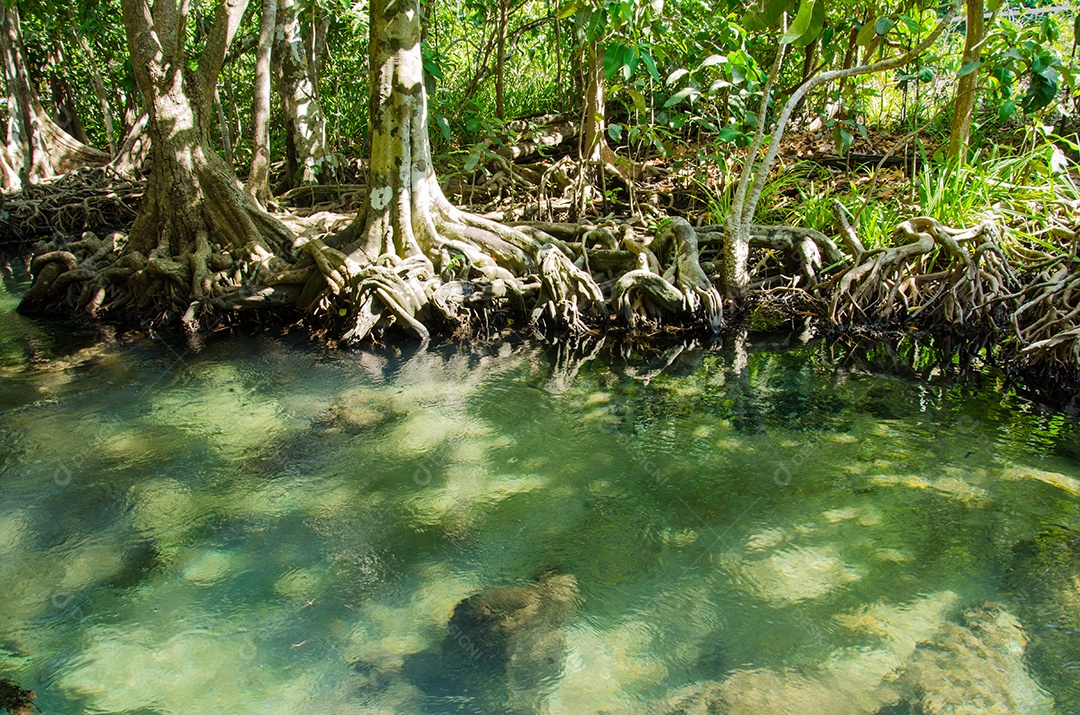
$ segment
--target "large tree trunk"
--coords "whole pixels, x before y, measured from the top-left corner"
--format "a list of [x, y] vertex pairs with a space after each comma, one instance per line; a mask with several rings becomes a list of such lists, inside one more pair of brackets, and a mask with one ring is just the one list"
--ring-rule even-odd
[[109, 161], [108, 155], [77, 140], [58, 126], [45, 112], [30, 78], [24, 51], [17, 5], [0, 4], [0, 52], [3, 56], [3, 66], [8, 102], [8, 116], [7, 133], [3, 159], [3, 187], [8, 190], [18, 190], [25, 184], [60, 174], [84, 165], [103, 165]]
[[580, 317], [604, 300], [591, 276], [575, 267], [549, 237], [534, 236], [458, 210], [447, 201], [434, 174], [427, 125], [427, 104], [420, 47], [420, 0], [372, 0], [370, 58], [372, 70], [370, 105], [372, 147], [367, 180], [369, 191], [364, 207], [351, 226], [337, 240], [344, 245], [340, 251], [310, 242], [304, 246], [319, 267], [301, 297], [323, 308], [329, 316], [345, 316], [342, 331], [346, 340], [361, 340], [376, 326], [397, 322], [424, 338], [429, 334], [425, 323], [436, 317], [453, 321], [471, 306], [532, 295], [538, 296], [533, 320], [547, 319], [558, 325], [583, 328]]
[[[959, 79], [950, 136], [948, 151], [950, 157], [961, 161], [965, 159], [976, 101], [976, 95], [979, 72], [975, 70], [968, 73]], [[979, 59], [981, 46], [984, 38], [984, 0], [967, 0], [966, 21], [966, 36], [961, 65], [967, 65]]]
[[271, 88], [271, 59], [274, 31], [277, 14], [277, 0], [263, 0], [259, 40], [255, 71], [255, 82], [252, 117], [254, 150], [247, 186], [254, 199], [262, 206], [266, 206], [272, 197], [269, 184], [270, 147], [269, 140], [269, 123]]
[[[143, 205], [129, 238], [129, 249], [151, 257], [165, 258], [194, 255], [211, 238], [220, 250], [243, 250], [258, 246], [271, 252], [282, 251], [282, 244], [291, 237], [287, 229], [252, 203], [242, 189], [230, 166], [212, 149], [209, 137], [214, 90], [224, 56], [246, 7], [248, 0], [225, 0], [218, 8], [217, 17], [196, 72], [187, 71], [187, 58], [184, 46], [187, 18], [181, 11], [170, 17], [164, 13], [152, 17], [148, 0], [124, 0], [123, 7], [136, 80], [148, 106], [152, 165]], [[199, 299], [207, 287], [197, 280], [192, 285], [192, 294]], [[197, 264], [193, 273], [204, 273], [205, 267]]]
[[286, 126], [295, 159], [295, 171], [285, 178], [287, 187], [313, 184], [333, 175], [334, 169], [326, 144], [326, 124], [319, 100], [309, 53], [301, 33], [297, 0], [279, 0], [277, 22], [275, 33], [274, 60], [277, 65]]
[[123, 0], [124, 19], [134, 75], [148, 110], [147, 130], [152, 164], [142, 205], [125, 243], [91, 237], [35, 258], [35, 282], [23, 302], [27, 309], [48, 309], [67, 302], [83, 305], [93, 314], [105, 305], [136, 304], [141, 316], [177, 315], [186, 310], [185, 321], [190, 321], [213, 300], [261, 268], [273, 270], [290, 251], [293, 237], [287, 228], [253, 203], [231, 169], [212, 149], [209, 137], [214, 88], [229, 45], [246, 8], [247, 0], [225, 0], [218, 6], [214, 22], [194, 70], [186, 50], [188, 5], [146, 0]]

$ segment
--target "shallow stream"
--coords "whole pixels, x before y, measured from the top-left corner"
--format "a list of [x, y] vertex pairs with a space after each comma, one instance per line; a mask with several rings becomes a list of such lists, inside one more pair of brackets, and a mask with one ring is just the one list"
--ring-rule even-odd
[[[14, 315], [18, 281], [8, 280], [0, 303], [0, 676], [35, 690], [44, 713], [212, 714], [423, 713], [789, 713], [833, 715], [924, 713], [1080, 713], [1080, 443], [1070, 414], [1037, 406], [992, 374], [929, 369], [917, 380], [906, 366], [839, 359], [822, 341], [771, 346], [763, 337], [648, 352], [590, 345], [564, 352], [534, 344], [331, 352], [297, 337], [213, 336], [196, 343], [173, 337], [98, 337]], [[464, 598], [489, 620], [465, 618]]]

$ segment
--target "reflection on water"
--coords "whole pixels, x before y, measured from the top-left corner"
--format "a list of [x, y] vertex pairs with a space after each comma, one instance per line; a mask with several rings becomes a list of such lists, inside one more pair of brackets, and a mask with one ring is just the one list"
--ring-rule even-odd
[[0, 676], [34, 689], [46, 713], [851, 713], [1080, 713], [1080, 474], [1073, 421], [1018, 398], [992, 375], [884, 365], [886, 353], [837, 359], [821, 342], [779, 349], [754, 338], [652, 351], [592, 342], [553, 350], [520, 341], [481, 348], [333, 353], [288, 338], [230, 337], [192, 346], [179, 339], [117, 338], [73, 343], [68, 328], [28, 323], [9, 313], [0, 317], [0, 591]]

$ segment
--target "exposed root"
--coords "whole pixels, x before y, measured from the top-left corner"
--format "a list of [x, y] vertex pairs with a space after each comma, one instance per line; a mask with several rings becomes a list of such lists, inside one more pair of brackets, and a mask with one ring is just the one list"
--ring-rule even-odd
[[[848, 259], [832, 239], [817, 230], [799, 227], [752, 225], [750, 229], [749, 244], [751, 248], [760, 250], [763, 254], [754, 273], [758, 280], [755, 287], [767, 288], [790, 275], [796, 275], [795, 285], [808, 290], [815, 289], [820, 279], [819, 273], [826, 269], [841, 264]], [[703, 244], [721, 245], [724, 241], [724, 228], [720, 226], [706, 226], [695, 229], [699, 240]]]
[[1080, 369], [1080, 264], [1063, 256], [1039, 271], [1020, 294], [1019, 305], [1011, 316], [1012, 329], [1020, 344], [1019, 361], [1022, 367], [1048, 372], [1074, 372]]
[[999, 243], [999, 230], [993, 222], [985, 222], [969, 230], [950, 228], [931, 218], [919, 217], [905, 222], [898, 227], [895, 236], [909, 242], [891, 248], [866, 251], [861, 262], [843, 272], [832, 287], [830, 318], [834, 323], [867, 322], [886, 322], [892, 320], [918, 319], [921, 324], [970, 325], [977, 323], [991, 324], [995, 308], [1016, 289], [1017, 281]]
[[4, 195], [0, 200], [0, 207], [9, 215], [0, 224], [0, 249], [12, 251], [43, 237], [78, 234], [88, 230], [127, 229], [134, 221], [144, 190], [143, 182], [127, 181], [106, 168], [86, 168], [76, 170], [56, 179], [26, 185], [22, 192]]
[[671, 280], [683, 297], [682, 311], [692, 316], [702, 315], [711, 329], [717, 332], [723, 320], [723, 309], [720, 295], [700, 266], [697, 236], [690, 224], [683, 219], [674, 219], [659, 230], [656, 237], [657, 253], [670, 256], [671, 267], [664, 274], [665, 279]]

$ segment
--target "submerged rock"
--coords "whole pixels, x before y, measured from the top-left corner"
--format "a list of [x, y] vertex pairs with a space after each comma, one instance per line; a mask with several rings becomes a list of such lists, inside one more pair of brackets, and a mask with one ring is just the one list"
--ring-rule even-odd
[[491, 588], [466, 598], [457, 604], [448, 624], [447, 631], [437, 651], [425, 651], [407, 659], [402, 671], [410, 681], [430, 696], [456, 698], [465, 696], [483, 698], [486, 706], [531, 712], [542, 696], [542, 686], [555, 684], [562, 671], [567, 649], [566, 628], [576, 611], [579, 595], [576, 579], [570, 575], [549, 575], [527, 585]]
[[862, 576], [861, 570], [844, 562], [837, 549], [831, 546], [816, 546], [800, 547], [796, 546], [776, 551], [766, 558], [736, 566], [748, 580], [753, 590], [761, 597], [770, 601], [785, 603], [793, 603], [820, 598], [846, 585], [859, 580]]
[[906, 672], [905, 679], [920, 696], [918, 700], [925, 715], [1052, 715], [1053, 703], [1027, 671], [1024, 661], [1024, 649], [1029, 639], [1016, 618], [996, 607], [990, 606], [966, 613], [964, 626], [949, 623], [934, 642], [919, 646]]
[[344, 392], [335, 399], [330, 409], [331, 422], [346, 432], [352, 434], [357, 434], [392, 422], [405, 415], [408, 410], [394, 395], [368, 388], [356, 388]]
[[4, 710], [12, 715], [29, 715], [39, 711], [34, 702], [36, 697], [34, 692], [23, 688], [8, 680], [0, 678], [0, 709]]
[[667, 701], [666, 715], [875, 715], [898, 706], [929, 715], [1052, 715], [1053, 703], [1027, 671], [1023, 658], [1027, 637], [1015, 617], [991, 605], [968, 613], [963, 626], [946, 620], [957, 599], [952, 592], [942, 592], [903, 606], [875, 605], [838, 618], [842, 625], [880, 637], [878, 646], [836, 649], [815, 669], [754, 669], [737, 672], [722, 682], [703, 682], [675, 692]]
[[553, 575], [528, 585], [493, 588], [471, 596], [458, 604], [449, 622], [448, 641], [470, 651], [474, 658], [504, 663], [506, 667], [529, 665], [541, 666], [559, 660], [565, 651], [565, 635], [562, 629], [568, 624], [576, 609], [578, 594], [577, 581], [572, 575]]

